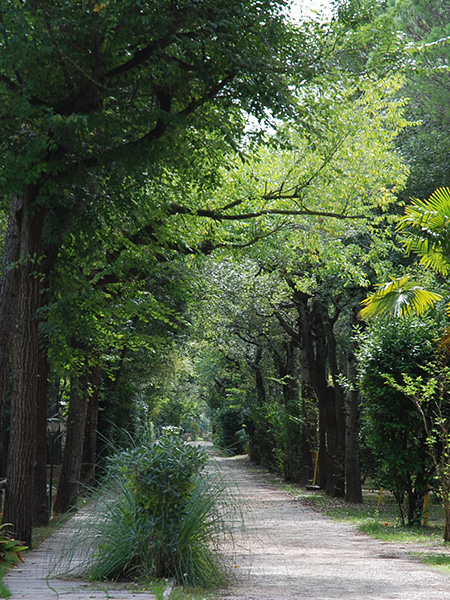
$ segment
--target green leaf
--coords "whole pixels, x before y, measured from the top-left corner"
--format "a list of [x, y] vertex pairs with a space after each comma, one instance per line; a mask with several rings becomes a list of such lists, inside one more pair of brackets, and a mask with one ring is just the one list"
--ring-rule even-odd
[[399, 317], [404, 316], [411, 313], [422, 314], [432, 307], [436, 303], [442, 300], [442, 296], [434, 292], [426, 290], [419, 285], [411, 281], [407, 275], [387, 283], [378, 285], [378, 290], [372, 295], [362, 301], [363, 308], [359, 314], [360, 318], [367, 319], [380, 316]]

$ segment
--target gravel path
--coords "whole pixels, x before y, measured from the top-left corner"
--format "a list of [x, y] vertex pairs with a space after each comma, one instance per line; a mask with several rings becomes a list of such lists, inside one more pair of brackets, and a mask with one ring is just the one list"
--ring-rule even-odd
[[[244, 502], [246, 532], [235, 537], [236, 548], [226, 548], [226, 554], [233, 567], [234, 579], [229, 588], [222, 592], [222, 600], [392, 600], [450, 600], [450, 575], [425, 565], [412, 555], [411, 546], [388, 543], [376, 540], [358, 532], [354, 527], [334, 521], [321, 515], [286, 492], [269, 483], [251, 469], [246, 458], [216, 458], [221, 470], [236, 488], [236, 493]], [[438, 552], [445, 553], [445, 549], [441, 547]]]

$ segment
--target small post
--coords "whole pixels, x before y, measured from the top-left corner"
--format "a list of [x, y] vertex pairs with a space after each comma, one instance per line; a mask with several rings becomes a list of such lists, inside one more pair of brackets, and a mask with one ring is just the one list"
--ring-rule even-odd
[[380, 489], [380, 491], [377, 505], [377, 509], [375, 510], [379, 511], [380, 506], [384, 489], [382, 486]]
[[424, 513], [423, 526], [426, 527], [428, 523], [428, 518], [429, 514], [428, 510], [429, 504], [429, 490], [427, 485], [427, 490], [424, 497]]
[[314, 473], [313, 482], [313, 486], [316, 486], [317, 475], [318, 471], [318, 465], [319, 451], [316, 451], [315, 462]]

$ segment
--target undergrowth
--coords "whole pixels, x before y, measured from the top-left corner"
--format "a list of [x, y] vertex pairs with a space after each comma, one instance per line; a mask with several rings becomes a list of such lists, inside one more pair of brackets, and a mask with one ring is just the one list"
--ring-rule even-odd
[[2, 583], [1, 582], [1, 581], [4, 576], [8, 571], [15, 563], [15, 561], [9, 561], [5, 563], [0, 563], [0, 598], [9, 598], [11, 595], [11, 593], [7, 586]]
[[74, 548], [84, 547], [86, 556], [85, 569], [87, 577], [94, 580], [172, 580], [176, 586], [213, 588], [226, 582], [225, 570], [217, 546], [239, 521], [237, 507], [221, 478], [205, 469], [208, 456], [203, 449], [184, 443], [179, 431], [168, 427], [157, 441], [141, 435], [138, 441], [125, 450], [118, 451], [109, 460], [102, 483], [93, 498], [92, 506], [74, 538]]

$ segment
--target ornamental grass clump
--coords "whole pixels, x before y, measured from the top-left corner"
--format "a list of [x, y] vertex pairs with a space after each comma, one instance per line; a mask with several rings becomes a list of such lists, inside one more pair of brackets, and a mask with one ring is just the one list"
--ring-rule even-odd
[[87, 566], [87, 572], [92, 579], [147, 578], [169, 578], [182, 585], [206, 587], [224, 583], [223, 569], [217, 551], [217, 545], [227, 531], [226, 506], [223, 483], [217, 475], [204, 470], [208, 457], [202, 448], [184, 443], [179, 429], [167, 427], [156, 441], [144, 440], [139, 444], [115, 454], [109, 461], [105, 478], [98, 493], [95, 507], [85, 522], [83, 535], [94, 550]]

